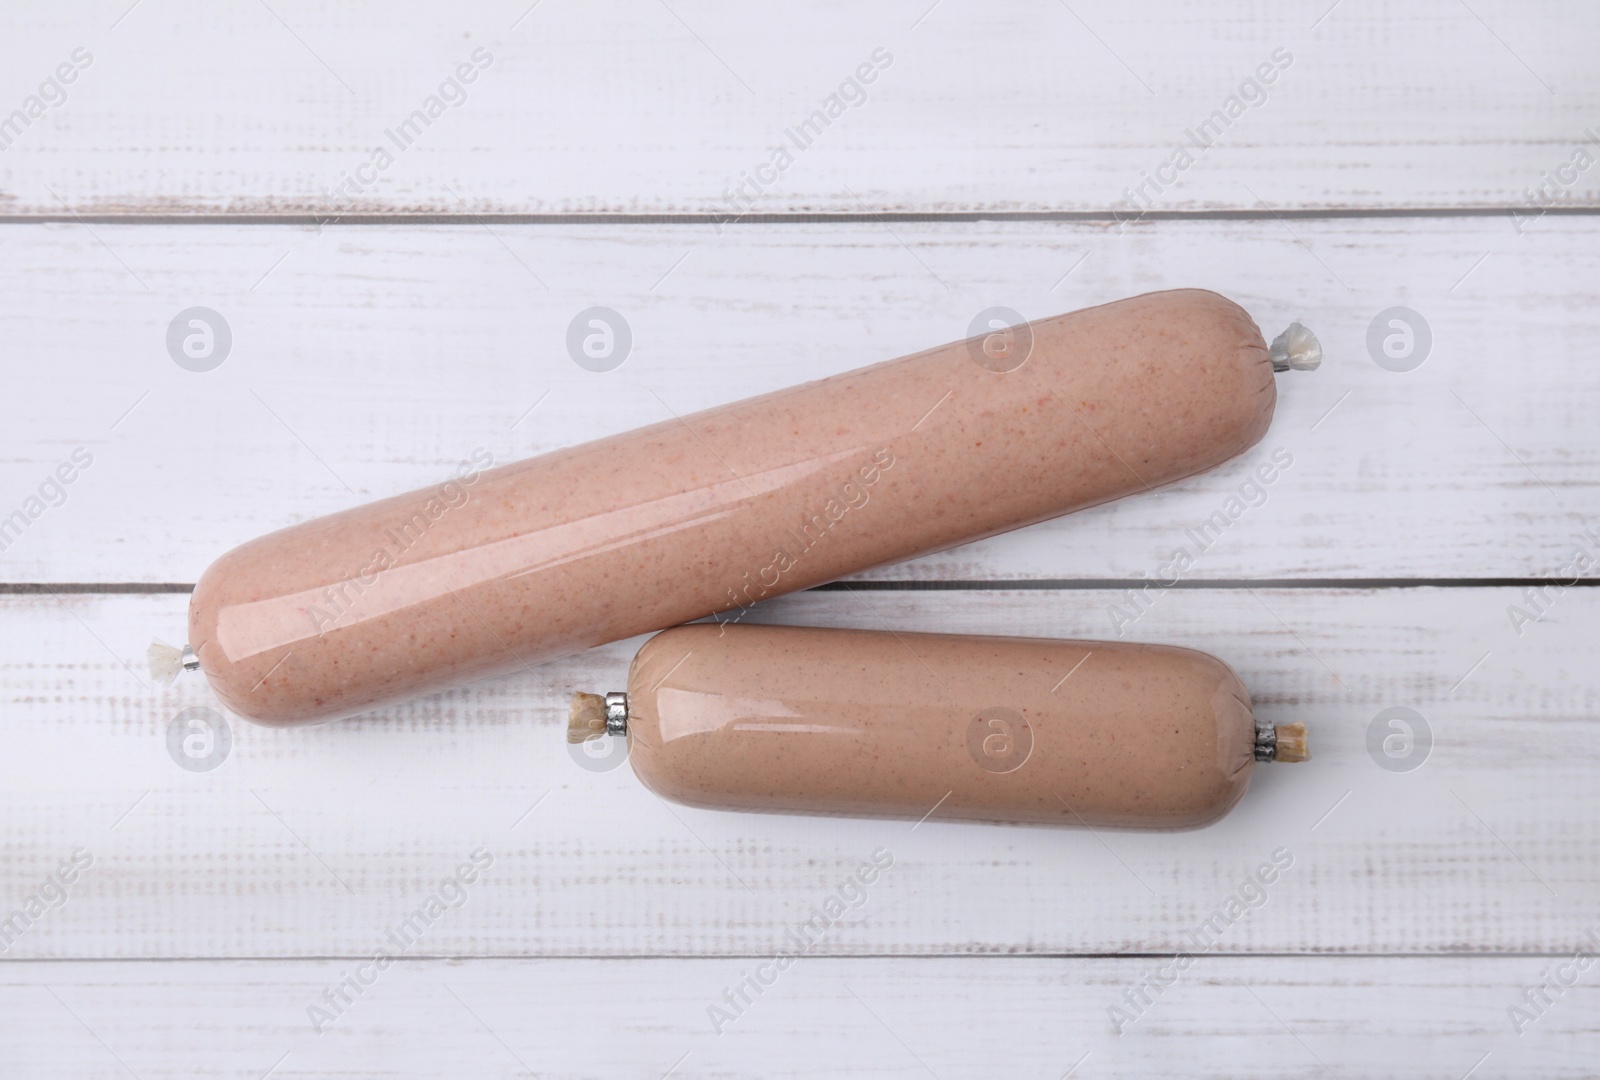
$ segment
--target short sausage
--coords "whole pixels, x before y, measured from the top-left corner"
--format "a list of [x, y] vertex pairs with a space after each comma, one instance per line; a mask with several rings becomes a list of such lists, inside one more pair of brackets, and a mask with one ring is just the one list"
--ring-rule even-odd
[[[1304, 731], [1297, 725], [1257, 725], [1248, 691], [1228, 664], [1187, 648], [1121, 643], [703, 623], [668, 630], [648, 640], [630, 666], [622, 721], [630, 764], [640, 780], [662, 797], [708, 808], [1100, 827], [1183, 829], [1212, 823], [1240, 801], [1257, 759], [1304, 760]], [[579, 743], [607, 730], [600, 697], [577, 695], [568, 737]]]

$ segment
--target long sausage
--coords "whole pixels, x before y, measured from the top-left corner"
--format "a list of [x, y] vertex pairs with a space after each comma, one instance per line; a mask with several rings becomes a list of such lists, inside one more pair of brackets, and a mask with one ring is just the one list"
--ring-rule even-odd
[[716, 613], [734, 621], [755, 601], [985, 537], [1193, 475], [1239, 454], [1261, 438], [1273, 413], [1275, 361], [1247, 312], [1213, 292], [1183, 290], [1140, 296], [932, 350], [493, 469], [467, 468], [452, 481], [281, 530], [227, 552], [203, 574], [190, 601], [188, 666], [202, 668], [223, 703], [244, 717], [271, 724], [329, 720]]
[[1121, 643], [701, 623], [660, 632], [641, 648], [630, 667], [625, 695], [609, 695], [611, 716], [599, 695], [575, 695], [568, 738], [575, 743], [625, 734], [629, 762], [640, 780], [663, 798], [709, 808], [1101, 827], [1178, 829], [1202, 826], [1220, 818], [1243, 797], [1256, 759], [1305, 760], [1304, 728], [1256, 724], [1248, 691], [1230, 667], [1210, 655], [1185, 648]]

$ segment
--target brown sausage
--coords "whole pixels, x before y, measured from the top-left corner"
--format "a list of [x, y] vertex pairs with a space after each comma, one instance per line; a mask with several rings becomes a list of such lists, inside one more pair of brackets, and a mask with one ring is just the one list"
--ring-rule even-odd
[[[1260, 741], [1265, 757], [1275, 752], [1278, 730], [1268, 727], [1259, 736], [1247, 688], [1224, 662], [1192, 649], [1138, 644], [786, 627], [694, 625], [667, 630], [646, 642], [632, 662], [627, 681], [626, 732], [629, 761], [640, 780], [663, 797], [708, 808], [1042, 824], [1182, 830], [1214, 822], [1238, 802], [1248, 785]], [[1303, 730], [1286, 727], [1283, 760], [1303, 760]], [[578, 737], [584, 737], [582, 700], [574, 704]]]
[[[233, 549], [205, 571], [191, 599], [189, 641], [222, 702], [248, 719], [277, 724], [332, 719], [659, 628], [746, 607], [761, 599], [954, 546], [1194, 475], [1244, 451], [1262, 437], [1274, 410], [1274, 370], [1260, 332], [1244, 310], [1213, 292], [1184, 290], [1146, 295], [1032, 323], [991, 349], [995, 336], [958, 343], [486, 471], [288, 528]], [[1015, 360], [1024, 334], [1032, 346], [1019, 367], [998, 371]]]

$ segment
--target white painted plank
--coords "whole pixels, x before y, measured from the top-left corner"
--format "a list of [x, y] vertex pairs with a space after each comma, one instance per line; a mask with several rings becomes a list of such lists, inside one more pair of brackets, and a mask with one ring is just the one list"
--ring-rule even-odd
[[[1600, 452], [1590, 404], [1599, 396], [1600, 220], [1568, 217], [1534, 221], [1520, 237], [1505, 220], [1146, 223], [1127, 232], [1086, 224], [747, 225], [718, 236], [710, 226], [467, 227], [11, 226], [0, 276], [0, 331], [8, 356], [7, 452], [0, 464], [0, 518], [19, 508], [78, 446], [95, 463], [0, 556], [0, 581], [192, 581], [220, 552], [251, 537], [350, 505], [437, 482], [480, 445], [504, 462], [965, 337], [977, 312], [999, 303], [1035, 318], [1158, 288], [1209, 286], [1244, 303], [1271, 336], [1297, 316], [1320, 333], [1328, 358], [1319, 372], [1281, 376], [1278, 418], [1252, 455], [1173, 488], [876, 573], [875, 577], [981, 579], [1154, 577], [1180, 546], [1197, 554], [1189, 578], [1538, 576], [1563, 568], [1595, 519]], [[633, 327], [633, 353], [614, 372], [585, 371], [567, 355], [567, 325], [596, 303], [620, 311]], [[178, 368], [165, 346], [169, 323], [194, 304], [216, 309], [231, 325], [232, 350], [223, 366], [202, 375]], [[1432, 354], [1408, 374], [1384, 370], [1370, 356], [1366, 337], [1377, 313], [1397, 304], [1416, 309], [1431, 326]], [[1203, 555], [1184, 532], [1218, 510], [1265, 456], [1283, 447], [1295, 464]]]
[[[14, 14], [0, 48], [0, 117], [40, 100], [0, 153], [0, 211], [16, 214], [79, 212], [621, 212], [1049, 210], [1111, 210], [1148, 177], [1167, 178], [1149, 197], [1158, 210], [1273, 207], [1514, 206], [1592, 138], [1600, 73], [1591, 61], [1600, 15], [1591, 5], [1502, 1], [1332, 4], [1325, 0], [1113, 4], [902, 0], [868, 8], [836, 1], [778, 10], [721, 0], [676, 0], [671, 4], [478, 2], [444, 5], [282, 0], [237, 8], [99, 0], [96, 4], [39, 6]], [[787, 137], [880, 50], [876, 79], [814, 139]], [[436, 118], [414, 136], [389, 137], [481, 48], [475, 82], [446, 90]], [[1593, 205], [1600, 200], [1600, 172], [1589, 168], [1550, 188], [1549, 199]], [[1189, 137], [1233, 96], [1236, 113], [1218, 137]], [[1210, 144], [1182, 169], [1172, 164], [1179, 149]], [[75, 81], [40, 90], [64, 62]], [[752, 202], [724, 195], [753, 175]], [[784, 146], [793, 162], [758, 176]], [[1267, 64], [1274, 82], [1245, 86]]]
[[[412, 950], [420, 955], [697, 955], [769, 953], [879, 847], [895, 858], [861, 905], [817, 947], [828, 954], [1160, 952], [1173, 949], [1279, 847], [1294, 857], [1261, 907], [1228, 925], [1218, 953], [1561, 951], [1592, 925], [1600, 878], [1600, 718], [1591, 644], [1600, 625], [1600, 592], [1582, 588], [1550, 600], [1547, 618], [1515, 634], [1506, 614], [1514, 589], [1192, 590], [1164, 595], [1129, 629], [1128, 638], [1191, 645], [1217, 654], [1239, 670], [1265, 717], [1310, 725], [1313, 761], [1262, 769], [1246, 799], [1218, 825], [1188, 834], [1101, 832], [882, 821], [709, 812], [667, 805], [645, 791], [625, 764], [606, 773], [581, 769], [562, 741], [567, 692], [618, 688], [635, 644], [630, 642], [353, 721], [314, 729], [268, 730], [233, 721], [231, 755], [213, 772], [184, 771], [168, 753], [167, 729], [180, 710], [213, 702], [197, 677], [158, 692], [136, 670], [150, 634], [181, 634], [183, 596], [7, 597], [2, 604], [6, 646], [0, 673], [10, 740], [0, 763], [0, 908], [20, 906], [80, 847], [95, 857], [60, 905], [36, 918], [5, 955], [23, 958], [275, 957], [353, 955], [377, 944], [480, 846], [494, 862]], [[809, 593], [768, 604], [762, 617], [804, 624], [1078, 637], [1104, 634], [1108, 591]], [[1369, 724], [1392, 705], [1418, 709], [1431, 729], [1431, 753], [1414, 772], [1386, 771], [1367, 750]]]
[[1066, 1077], [1462, 1077], [1592, 1077], [1600, 1042], [1592, 1021], [1598, 1002], [1593, 968], [1547, 1005], [1519, 1033], [1508, 1010], [1524, 1006], [1524, 991], [1573, 958], [1555, 957], [1439, 958], [1200, 958], [1116, 1034], [1108, 1012], [1127, 1007], [1123, 994], [1172, 958], [799, 959], [717, 1033], [707, 1011], [767, 957], [696, 960], [403, 962], [387, 969], [318, 1034], [307, 1014], [324, 990], [357, 966], [351, 961], [24, 964], [0, 968], [0, 1003], [9, 1029], [6, 1074], [33, 1078], [158, 1077], [364, 1076], [713, 1077]]

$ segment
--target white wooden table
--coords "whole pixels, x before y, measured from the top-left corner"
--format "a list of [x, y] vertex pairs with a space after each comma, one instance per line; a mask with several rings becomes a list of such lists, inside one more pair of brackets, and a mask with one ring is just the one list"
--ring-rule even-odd
[[[0, 516], [24, 513], [0, 554], [0, 919], [0, 1050], [2, 1077], [709, 1076], [1593, 1076], [1600, 1072], [1600, 971], [1571, 961], [1600, 947], [1600, 571], [1600, 519], [1600, 163], [1600, 87], [1600, 11], [1575, 3], [1206, 0], [1183, 5], [950, 0], [776, 8], [716, 1], [368, 3], [109, 1], [8, 11], [0, 52], [0, 338], [5, 373]], [[1241, 671], [1265, 716], [1310, 726], [1314, 761], [1265, 771], [1232, 816], [1200, 833], [1146, 835], [723, 814], [666, 806], [621, 770], [579, 769], [561, 741], [566, 692], [619, 686], [636, 640], [338, 725], [275, 732], [232, 721], [227, 759], [207, 772], [180, 768], [166, 737], [178, 712], [214, 704], [200, 678], [158, 688], [141, 666], [151, 634], [181, 642], [188, 588], [212, 557], [261, 532], [439, 479], [476, 447], [512, 459], [946, 341], [992, 304], [1039, 317], [1152, 289], [1195, 285], [1237, 298], [1271, 335], [1299, 316], [1320, 334], [1328, 359], [1316, 375], [1285, 377], [1273, 429], [1250, 455], [1174, 488], [864, 576], [854, 593], [822, 590], [763, 605], [763, 619], [810, 624], [1100, 637], [1116, 634], [1113, 609], [1274, 449], [1294, 465], [1124, 636], [1205, 647]], [[714, 1025], [710, 1010], [879, 847], [895, 858], [864, 902], [733, 1021]], [[373, 984], [330, 1007], [394, 928], [475, 850], [493, 863]], [[1150, 990], [1194, 928], [1280, 847], [1293, 867], [1171, 986]], [[567, 356], [566, 325], [593, 304], [623, 313], [634, 339], [624, 365], [596, 374]], [[167, 326], [196, 305], [221, 314], [232, 336], [226, 362], [201, 374], [173, 362]], [[1425, 363], [1402, 373], [1374, 362], [1368, 327], [1396, 305], [1420, 315], [1432, 335]], [[1370, 752], [1394, 707], [1416, 710], [1429, 733]], [[839, 117], [785, 143], [845, 83]], [[1220, 109], [1209, 149], [1190, 139]]]

